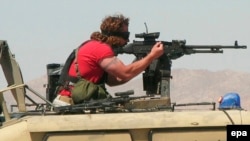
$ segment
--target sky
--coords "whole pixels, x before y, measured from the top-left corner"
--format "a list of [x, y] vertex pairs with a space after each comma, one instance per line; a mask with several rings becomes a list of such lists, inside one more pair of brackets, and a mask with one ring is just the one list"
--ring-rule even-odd
[[[12, 53], [13, 53], [21, 68], [25, 82], [41, 77], [47, 73], [46, 65], [52, 63], [64, 63], [70, 52], [84, 41], [89, 39], [91, 33], [95, 31], [100, 31], [99, 27], [104, 17], [109, 15], [122, 14], [130, 19], [129, 31], [131, 32], [130, 41], [137, 40], [133, 34], [147, 32], [144, 23], [147, 23], [148, 32], [160, 32], [159, 41], [186, 40], [186, 45], [233, 45], [236, 39], [240, 45], [246, 45], [250, 47], [250, 0], [242, 0], [238, 1], [234, 0], [158, 0], [106, 0], [104, 1], [86, 0], [1, 0], [0, 13], [0, 40], [6, 40]], [[199, 54], [187, 55], [172, 61], [172, 69], [184, 68], [187, 69], [204, 69], [213, 71], [228, 70], [232, 70], [246, 72], [250, 72], [250, 53], [249, 49], [225, 49], [223, 54]], [[119, 55], [118, 57], [127, 64], [134, 60], [134, 55]], [[1, 72], [0, 68], [0, 77], [2, 77]]]

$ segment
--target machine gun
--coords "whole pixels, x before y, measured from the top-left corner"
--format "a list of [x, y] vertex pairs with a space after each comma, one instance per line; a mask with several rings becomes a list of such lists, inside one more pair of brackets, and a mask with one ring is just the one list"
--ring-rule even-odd
[[139, 96], [131, 97], [129, 96], [134, 94], [134, 92], [133, 90], [129, 90], [124, 92], [119, 92], [115, 93], [115, 96], [117, 97], [110, 97], [105, 99], [95, 100], [91, 100], [85, 101], [80, 104], [72, 105], [68, 106], [64, 106], [56, 107], [53, 109], [58, 113], [84, 113], [88, 112], [92, 113], [99, 112], [106, 112], [104, 113], [111, 112], [127, 112], [130, 110], [134, 110], [132, 107], [131, 109], [128, 107], [124, 108], [126, 104], [127, 103], [132, 100], [143, 99], [150, 98], [150, 96]]
[[[186, 40], [172, 40], [172, 42], [165, 41], [161, 41], [164, 45], [164, 54], [156, 60], [153, 61], [145, 71], [143, 74], [143, 87], [147, 95], [155, 95], [157, 94], [162, 96], [160, 97], [170, 97], [170, 87], [171, 71], [171, 67], [172, 61], [171, 60], [180, 58], [184, 55], [188, 55], [196, 53], [223, 53], [223, 49], [245, 49], [248, 47], [244, 45], [239, 47], [237, 40], [233, 46], [211, 45], [186, 45]], [[159, 36], [161, 32], [155, 32], [153, 33], [147, 33], [135, 34], [135, 38], [143, 38], [143, 41], [133, 41], [133, 43], [128, 44], [121, 48], [117, 48], [115, 51], [116, 54], [124, 54], [122, 53], [130, 54], [134, 54], [136, 57], [136, 61], [146, 56], [151, 50], [153, 46], [157, 41], [156, 40]]]

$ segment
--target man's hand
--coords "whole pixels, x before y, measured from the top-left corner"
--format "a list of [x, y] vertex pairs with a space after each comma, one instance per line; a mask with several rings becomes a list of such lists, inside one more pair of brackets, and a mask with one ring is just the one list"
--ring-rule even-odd
[[161, 42], [157, 42], [153, 47], [151, 50], [152, 51], [148, 54], [153, 58], [156, 59], [160, 57], [164, 52], [164, 50], [163, 46], [164, 46]]

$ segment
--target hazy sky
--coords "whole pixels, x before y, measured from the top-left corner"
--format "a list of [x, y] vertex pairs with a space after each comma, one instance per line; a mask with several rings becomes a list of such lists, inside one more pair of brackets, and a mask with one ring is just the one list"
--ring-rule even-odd
[[[121, 13], [130, 18], [130, 25], [129, 29], [131, 33], [130, 41], [134, 40], [134, 33], [141, 33], [146, 31], [144, 24], [146, 21], [149, 32], [161, 32], [159, 40], [171, 41], [173, 39], [186, 40], [188, 45], [192, 44], [207, 45], [233, 45], [236, 39], [241, 44], [250, 46], [250, 0], [242, 0], [238, 1], [234, 0], [164, 0], [102, 0], [34, 0], [1, 0], [0, 15], [0, 40], [7, 40], [11, 51], [15, 56], [22, 70], [24, 81], [28, 81], [39, 77], [46, 74], [46, 65], [50, 63], [64, 63], [70, 52], [85, 40], [89, 39], [90, 34], [94, 31], [98, 31], [100, 23], [105, 16]], [[249, 49], [242, 50], [228, 49], [222, 54], [195, 54], [190, 56], [186, 56], [173, 61], [172, 69], [182, 68], [193, 69], [205, 69], [215, 71], [223, 70], [227, 69], [239, 71], [250, 72], [250, 65], [248, 62], [250, 59], [250, 53]], [[135, 56], [119, 56], [125, 63], [129, 63]]]

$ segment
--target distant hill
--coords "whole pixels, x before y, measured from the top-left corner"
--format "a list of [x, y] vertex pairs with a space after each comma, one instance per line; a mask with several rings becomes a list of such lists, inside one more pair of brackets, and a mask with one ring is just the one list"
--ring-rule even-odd
[[[171, 102], [181, 103], [198, 102], [217, 102], [218, 98], [229, 92], [236, 92], [240, 94], [241, 98], [241, 104], [244, 109], [250, 110], [250, 73], [231, 71], [232, 70], [216, 71], [200, 70], [178, 69], [173, 69], [172, 72], [173, 79], [171, 79], [170, 89], [171, 93]], [[112, 94], [116, 92], [124, 91], [133, 89], [135, 91], [135, 95], [144, 95], [143, 88], [142, 79], [140, 76], [121, 86], [111, 87], [107, 87], [108, 91]], [[31, 88], [38, 92], [45, 97], [46, 95], [46, 88], [47, 76], [45, 75], [33, 80], [26, 83], [31, 87]], [[9, 100], [6, 100], [8, 105], [13, 104], [13, 98], [9, 94], [5, 94], [4, 96]], [[31, 96], [37, 100], [35, 101], [42, 102], [35, 96]], [[27, 91], [27, 94], [30, 95], [30, 91]]]

